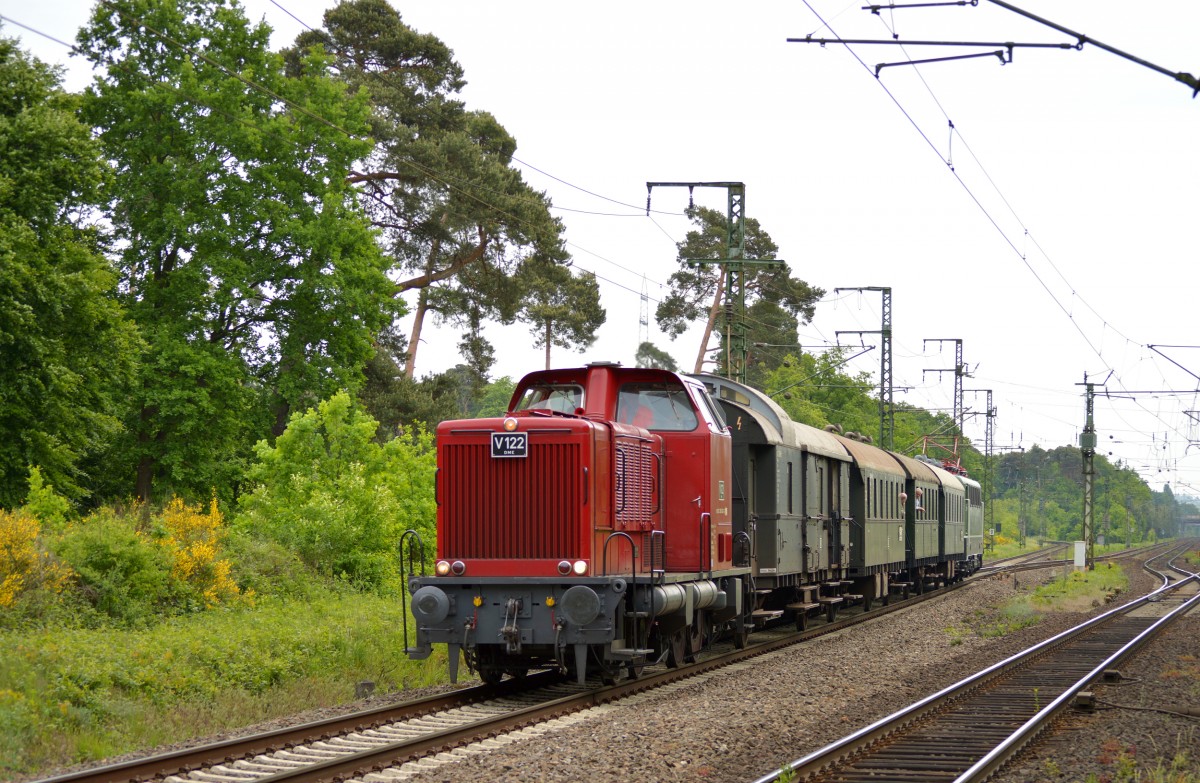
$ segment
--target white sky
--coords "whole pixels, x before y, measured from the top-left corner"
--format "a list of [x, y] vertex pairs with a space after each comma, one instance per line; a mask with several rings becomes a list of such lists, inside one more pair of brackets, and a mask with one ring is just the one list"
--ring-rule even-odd
[[[788, 37], [890, 38], [892, 26], [903, 40], [1067, 42], [1073, 39], [990, 3], [870, 14], [859, 2], [637, 2], [580, 3], [482, 0], [392, 0], [407, 23], [448, 43], [465, 70], [467, 107], [491, 111], [516, 139], [527, 182], [551, 195], [577, 267], [597, 273], [608, 319], [595, 346], [581, 355], [555, 351], [559, 367], [600, 359], [634, 363], [644, 275], [653, 341], [689, 369], [698, 348], [698, 329], [672, 343], [653, 325], [653, 310], [675, 265], [675, 246], [689, 226], [679, 214], [688, 201], [684, 189], [654, 189], [652, 218], [645, 217], [646, 181], [740, 181], [746, 184], [746, 214], [762, 223], [797, 276], [829, 292], [800, 338], [806, 347], [827, 347], [839, 331], [880, 329], [880, 294], [832, 294], [835, 287], [892, 287], [896, 399], [935, 410], [952, 407], [952, 374], [926, 371], [954, 366], [954, 346], [925, 340], [962, 338], [968, 389], [993, 389], [998, 448], [1074, 445], [1085, 420], [1081, 381], [1107, 379], [1109, 393], [1197, 389], [1200, 348], [1159, 348], [1183, 369], [1146, 346], [1200, 346], [1194, 322], [1200, 272], [1195, 241], [1200, 189], [1200, 103], [1185, 84], [1090, 45], [1078, 51], [1019, 49], [1008, 66], [993, 57], [886, 69], [875, 79], [874, 64], [905, 60], [901, 47], [787, 44]], [[1200, 410], [1197, 394], [1136, 394], [1134, 399], [1097, 397], [1095, 417], [1102, 450], [1131, 464], [1156, 489], [1168, 481], [1181, 492], [1200, 485], [1200, 429], [1186, 412]], [[1017, 6], [1172, 71], [1200, 74], [1200, 4], [1176, 0], [1136, 4], [1117, 0], [1017, 0]], [[0, 14], [70, 43], [92, 4], [71, 0], [31, 4], [0, 0]], [[276, 46], [288, 45], [304, 23], [319, 27], [327, 0], [245, 0], [249, 16], [273, 26]], [[519, 376], [543, 364], [524, 326], [490, 328], [500, 359], [493, 375]], [[91, 78], [87, 65], [62, 46], [11, 24], [3, 27], [39, 57], [70, 66], [67, 87], [78, 90]], [[417, 375], [442, 370], [457, 362], [456, 333], [427, 325]], [[913, 60], [993, 49], [905, 48]], [[725, 211], [724, 190], [696, 189], [696, 202]], [[851, 365], [878, 377], [878, 349]], [[968, 419], [966, 432], [983, 448], [984, 417]], [[967, 393], [967, 411], [983, 413], [985, 396]]]

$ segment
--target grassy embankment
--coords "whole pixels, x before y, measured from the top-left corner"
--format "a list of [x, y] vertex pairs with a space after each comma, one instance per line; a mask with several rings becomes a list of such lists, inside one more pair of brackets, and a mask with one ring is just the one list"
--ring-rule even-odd
[[[960, 645], [966, 636], [997, 637], [1034, 625], [1050, 612], [1082, 612], [1111, 601], [1118, 594], [1128, 589], [1128, 579], [1121, 567], [1110, 563], [1101, 563], [1092, 571], [1065, 571], [1062, 576], [1011, 599], [993, 611], [980, 610], [966, 627], [953, 626], [947, 629], [951, 646]], [[1003, 556], [1008, 557], [1022, 552], [1014, 551]]]
[[343, 704], [353, 700], [358, 681], [375, 681], [379, 694], [445, 682], [445, 651], [424, 662], [410, 662], [403, 653], [402, 609], [399, 598], [333, 593], [313, 600], [261, 601], [257, 607], [217, 610], [178, 617], [143, 630], [83, 629], [5, 630], [0, 639], [0, 779], [32, 775], [41, 777], [55, 768], [204, 736], [317, 707]]

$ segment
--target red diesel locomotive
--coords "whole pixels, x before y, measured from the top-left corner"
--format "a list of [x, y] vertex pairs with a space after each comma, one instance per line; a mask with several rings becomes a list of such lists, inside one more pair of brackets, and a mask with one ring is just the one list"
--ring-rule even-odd
[[417, 624], [417, 646], [408, 653], [416, 659], [428, 656], [434, 643], [448, 645], [451, 681], [456, 681], [460, 653], [485, 682], [498, 680], [505, 672], [520, 677], [533, 667], [558, 666], [575, 671], [581, 681], [590, 670], [612, 675], [623, 665], [633, 668], [666, 655], [673, 664], [692, 657], [710, 626], [728, 624], [742, 636], [748, 631], [741, 602], [749, 564], [735, 565], [730, 486], [731, 437], [719, 412], [700, 381], [665, 371], [595, 363], [585, 368], [536, 372], [523, 378], [516, 390], [506, 417], [442, 422], [437, 431], [437, 575], [412, 579], [412, 606]]
[[843, 601], [887, 601], [889, 589], [957, 580], [980, 565], [982, 506], [977, 483], [932, 466], [790, 420], [767, 395], [727, 379], [598, 363], [579, 368], [531, 373], [519, 382], [505, 417], [442, 422], [437, 431], [437, 557], [434, 575], [409, 579], [417, 631], [410, 658], [427, 658], [435, 644], [448, 645], [450, 681], [457, 681], [460, 657], [486, 682], [550, 667], [612, 679], [625, 667], [633, 675], [646, 663], [665, 660], [671, 666], [689, 660], [710, 640], [723, 634], [741, 646], [754, 626], [785, 616], [803, 628], [810, 614], [824, 612], [831, 619]]

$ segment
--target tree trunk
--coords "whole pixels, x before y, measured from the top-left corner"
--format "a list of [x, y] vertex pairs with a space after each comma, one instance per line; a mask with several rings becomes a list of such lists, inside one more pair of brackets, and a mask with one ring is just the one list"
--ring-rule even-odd
[[545, 370], [551, 370], [551, 339], [552, 327], [551, 322], [548, 318], [546, 321], [545, 342]]
[[426, 289], [422, 288], [418, 296], [417, 306], [414, 315], [414, 320], [405, 361], [404, 376], [410, 380], [414, 378], [415, 362], [423, 324], [423, 320], [427, 310], [427, 294]]
[[[155, 458], [144, 453], [137, 462], [135, 481], [135, 492], [137, 500], [142, 503], [143, 515], [148, 519], [150, 501], [156, 462]], [[146, 450], [152, 438], [148, 430], [156, 410], [144, 405], [139, 414], [139, 430], [137, 434], [137, 439], [139, 446]], [[160, 432], [153, 439], [161, 442], [164, 434]]]
[[723, 265], [719, 269], [719, 275], [713, 302], [711, 306], [708, 320], [706, 324], [695, 366], [694, 373], [701, 373], [710, 340], [721, 305], [724, 291], [725, 269]]

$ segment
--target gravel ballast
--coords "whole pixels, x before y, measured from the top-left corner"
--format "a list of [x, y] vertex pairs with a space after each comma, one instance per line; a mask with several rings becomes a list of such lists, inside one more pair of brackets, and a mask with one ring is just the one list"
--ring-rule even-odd
[[[1050, 568], [1017, 576], [990, 576], [942, 598], [815, 641], [596, 710], [560, 729], [539, 731], [537, 737], [432, 768], [413, 781], [512, 780], [535, 781], [713, 781], [742, 783], [755, 779], [1053, 634], [1074, 626], [1087, 615], [1110, 607], [1093, 607], [1090, 612], [1053, 612], [1035, 625], [997, 637], [983, 637], [970, 630], [993, 626], [1003, 602], [1056, 575]], [[1116, 780], [1102, 762], [1124, 763], [1117, 753], [1094, 749], [1080, 738], [1096, 739], [1096, 748], [1113, 748], [1127, 741], [1096, 721], [1124, 721], [1125, 717], [1103, 712], [1094, 717], [1073, 722], [1064, 738], [1004, 772], [1004, 781], [1086, 780], [1089, 771], [1097, 771], [1096, 781]], [[1199, 706], [1200, 673], [1196, 673], [1196, 619], [1188, 627], [1161, 638], [1157, 652], [1138, 657], [1152, 670], [1135, 675], [1146, 692], [1135, 694], [1131, 685], [1106, 698], [1166, 703], [1162, 690], [1175, 694], [1191, 688], [1191, 706]], [[1176, 734], [1192, 746], [1191, 769], [1195, 770], [1196, 722], [1139, 712], [1145, 726], [1137, 736], [1154, 735], [1167, 758], [1175, 757]], [[1142, 594], [1153, 582], [1138, 567], [1130, 567], [1131, 593]], [[1191, 677], [1163, 681], [1162, 666], [1191, 667]], [[1157, 762], [1144, 738], [1136, 741], [1138, 764]], [[1167, 735], [1154, 728], [1160, 724], [1173, 727]]]

